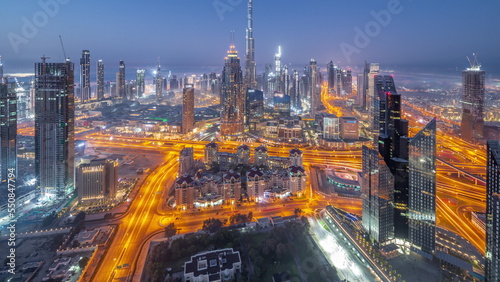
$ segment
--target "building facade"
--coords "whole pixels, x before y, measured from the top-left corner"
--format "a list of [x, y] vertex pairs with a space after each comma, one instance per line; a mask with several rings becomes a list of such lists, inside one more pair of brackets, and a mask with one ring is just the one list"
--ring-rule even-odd
[[227, 57], [225, 59], [225, 65], [223, 69], [222, 76], [221, 94], [220, 101], [222, 110], [221, 114], [220, 131], [222, 136], [239, 134], [244, 131], [245, 91], [239, 57], [234, 45], [235, 44], [231, 44]]
[[78, 167], [77, 176], [77, 183], [78, 199], [80, 204], [104, 204], [115, 200], [118, 187], [118, 168], [116, 163], [112, 160], [100, 159], [98, 160], [93, 160], [88, 164], [83, 164]]
[[121, 98], [126, 100], [128, 98], [126, 94], [126, 90], [125, 69], [125, 65], [124, 61], [120, 61], [119, 64], [119, 70], [116, 75], [116, 96], [117, 98]]
[[80, 66], [81, 70], [80, 75], [80, 89], [81, 93], [80, 102], [85, 103], [90, 101], [91, 97], [90, 76], [90, 51], [88, 50], [83, 50], [82, 52], [82, 56], [80, 60]]
[[246, 99], [246, 114], [245, 119], [247, 128], [250, 130], [258, 130], [258, 124], [263, 121], [264, 115], [264, 99], [263, 92], [255, 89], [247, 88]]
[[486, 201], [486, 252], [485, 256], [486, 266], [486, 281], [500, 281], [500, 243], [499, 239], [500, 235], [500, 145], [498, 141], [487, 141], [487, 160]]
[[409, 240], [415, 247], [419, 248], [423, 251], [433, 254], [435, 250], [436, 206], [436, 119], [434, 118], [418, 134], [411, 138], [409, 145], [409, 204], [408, 208], [409, 230]]
[[145, 70], [143, 69], [139, 69], [136, 73], [136, 91], [135, 95], [137, 99], [143, 97], [145, 92]]
[[245, 77], [245, 85], [250, 88], [257, 89], [256, 69], [255, 54], [255, 41], [253, 35], [253, 0], [249, 0], [248, 3], [247, 19], [246, 38], [246, 46]]
[[481, 69], [481, 65], [477, 65], [473, 64], [470, 68], [462, 72], [462, 111], [460, 128], [462, 138], [469, 141], [474, 140], [479, 140], [484, 138], [484, 120], [483, 113], [485, 90], [485, 71]]
[[104, 80], [104, 64], [102, 60], [99, 60], [97, 64], [97, 87], [96, 91], [97, 97], [96, 97], [99, 101], [104, 99], [104, 91], [105, 87]]
[[187, 134], [193, 131], [195, 121], [194, 120], [195, 113], [194, 112], [194, 85], [192, 84], [186, 84], [183, 89], [183, 94], [182, 117], [182, 132], [183, 134]]
[[42, 197], [54, 199], [67, 195], [73, 191], [74, 185], [74, 64], [68, 60], [64, 63], [47, 63], [46, 58], [42, 58], [42, 63], [35, 63], [35, 173], [37, 181], [37, 186], [40, 190]]
[[194, 203], [195, 195], [194, 180], [193, 176], [185, 174], [175, 180], [175, 202], [177, 208], [185, 209], [193, 207]]
[[362, 152], [362, 168], [361, 177], [362, 207], [362, 225], [369, 235], [370, 239], [382, 245], [390, 240], [394, 239], [394, 210], [393, 206], [394, 190], [394, 178], [389, 168], [382, 157], [377, 150], [373, 150], [363, 145]]
[[[0, 191], [6, 195], [9, 184], [9, 172], [12, 175], [17, 175], [17, 98], [16, 93], [0, 80]], [[15, 182], [10, 181], [10, 185], [15, 185]]]

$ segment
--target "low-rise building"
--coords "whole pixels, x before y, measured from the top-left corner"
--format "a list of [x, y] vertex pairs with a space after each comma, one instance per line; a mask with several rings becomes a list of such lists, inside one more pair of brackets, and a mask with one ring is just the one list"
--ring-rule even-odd
[[194, 178], [190, 175], [186, 174], [176, 179], [175, 184], [175, 199], [176, 207], [185, 209], [190, 208], [194, 205]]
[[231, 170], [226, 173], [224, 173], [223, 178], [223, 186], [224, 200], [233, 203], [241, 199], [241, 190], [242, 186], [241, 179], [241, 175], [238, 173]]
[[191, 260], [184, 264], [184, 281], [189, 282], [203, 282], [208, 281], [212, 282], [223, 281], [230, 281], [235, 279], [237, 272], [241, 271], [241, 260], [240, 253], [230, 248], [217, 250], [197, 254], [191, 257]]

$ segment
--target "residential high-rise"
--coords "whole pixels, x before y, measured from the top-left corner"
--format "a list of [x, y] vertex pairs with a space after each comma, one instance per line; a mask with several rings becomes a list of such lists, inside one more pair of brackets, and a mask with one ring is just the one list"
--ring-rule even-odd
[[[8, 85], [0, 80], [0, 190], [5, 196], [7, 193], [9, 174], [11, 171], [13, 175], [17, 175], [17, 148], [16, 144], [17, 140], [17, 102], [16, 91], [8, 89]], [[15, 184], [15, 182], [11, 182], [10, 184]]]
[[102, 60], [98, 60], [97, 67], [97, 92], [96, 90], [97, 96], [97, 100], [99, 100], [99, 101], [104, 99], [104, 91], [105, 87], [104, 80], [104, 64]]
[[124, 61], [120, 61], [119, 66], [119, 70], [116, 75], [116, 97], [118, 98], [122, 98], [126, 100], [128, 98], [126, 94], [126, 90], [125, 71], [125, 65]]
[[315, 117], [320, 101], [319, 102], [320, 96], [318, 92], [318, 86], [317, 82], [318, 78], [317, 64], [315, 60], [311, 59], [309, 67], [309, 76], [310, 98], [311, 104], [310, 113], [312, 117]]
[[229, 135], [233, 135], [241, 133], [244, 131], [244, 121], [245, 87], [244, 87], [240, 62], [234, 43], [232, 43], [225, 59], [225, 65], [222, 72], [221, 93], [220, 101], [222, 110], [221, 115], [220, 131], [222, 136]]
[[175, 199], [176, 207], [182, 209], [191, 208], [194, 204], [194, 200], [195, 194], [194, 189], [194, 185], [195, 179], [190, 175], [185, 174], [175, 180]]
[[80, 89], [81, 93], [80, 102], [83, 103], [89, 102], [91, 98], [90, 75], [90, 51], [88, 50], [83, 50], [82, 52], [82, 56], [80, 60]]
[[430, 122], [410, 140], [408, 148], [409, 162], [409, 203], [408, 208], [409, 230], [409, 237], [410, 243], [424, 251], [432, 254], [435, 250], [436, 204], [436, 118]]
[[362, 224], [372, 240], [382, 245], [386, 242], [394, 238], [394, 210], [393, 206], [394, 194], [394, 177], [391, 172], [384, 159], [377, 150], [373, 150], [363, 145], [362, 152], [362, 164], [361, 181], [362, 203]]
[[111, 201], [115, 200], [118, 186], [118, 166], [114, 161], [105, 159], [96, 159], [98, 160], [93, 160], [88, 164], [83, 164], [78, 167], [77, 177], [78, 199], [80, 204], [92, 205], [109, 203]]
[[218, 151], [219, 147], [217, 143], [213, 142], [207, 143], [204, 149], [204, 162], [206, 167], [211, 167], [214, 163], [218, 163]]
[[163, 95], [162, 94], [162, 89], [163, 89], [162, 85], [163, 81], [162, 77], [160, 60], [158, 58], [158, 65], [155, 78], [155, 89], [156, 97], [158, 101], [162, 99]]
[[255, 53], [254, 47], [255, 47], [253, 35], [253, 0], [249, 0], [248, 3], [247, 24], [246, 33], [246, 50], [245, 79], [245, 83], [247, 87], [255, 89], [257, 88], [256, 72]]
[[257, 125], [263, 120], [264, 110], [264, 101], [263, 92], [255, 89], [247, 88], [246, 103], [245, 102], [246, 110], [246, 115], [245, 119], [248, 129], [253, 130], [257, 130]]
[[500, 281], [500, 242], [498, 238], [500, 237], [500, 145], [498, 141], [487, 141], [487, 159], [486, 202], [486, 252], [485, 256], [486, 266], [486, 281]]
[[183, 89], [183, 95], [182, 118], [182, 133], [185, 134], [189, 133], [193, 130], [194, 126], [194, 85], [192, 84], [186, 84], [184, 88]]
[[179, 175], [190, 174], [191, 172], [195, 172], [194, 165], [194, 152], [192, 147], [185, 147], [187, 148], [183, 148], [179, 154], [179, 166], [178, 173]]
[[138, 71], [137, 69], [136, 80], [136, 98], [141, 98], [144, 96], [145, 90], [145, 70], [143, 69], [139, 69]]
[[462, 104], [461, 127], [461, 134], [462, 138], [469, 141], [483, 139], [484, 137], [484, 127], [483, 108], [485, 92], [485, 71], [481, 70], [481, 66], [475, 58], [471, 63], [471, 67], [462, 72]]
[[238, 164], [248, 165], [250, 161], [250, 148], [245, 144], [238, 146], [237, 151]]
[[74, 188], [74, 76], [74, 64], [68, 60], [63, 63], [46, 63], [46, 57], [42, 57], [42, 63], [35, 63], [35, 171], [37, 182], [37, 186], [40, 190], [43, 197], [54, 199], [64, 196], [72, 192]]

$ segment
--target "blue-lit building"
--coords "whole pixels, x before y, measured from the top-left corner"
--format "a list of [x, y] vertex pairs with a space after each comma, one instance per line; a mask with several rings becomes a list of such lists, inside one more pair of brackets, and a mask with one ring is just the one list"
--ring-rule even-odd
[[291, 108], [290, 100], [290, 96], [279, 92], [275, 92], [274, 95], [273, 99], [274, 109], [274, 113], [279, 117], [285, 117], [290, 116]]
[[257, 130], [257, 125], [263, 120], [264, 114], [264, 96], [263, 91], [258, 90], [249, 88], [247, 88], [246, 98], [246, 102], [245, 106], [246, 108], [245, 115], [245, 121], [246, 125], [249, 130]]
[[430, 122], [410, 140], [409, 145], [409, 204], [408, 208], [409, 228], [409, 240], [415, 246], [428, 253], [433, 253], [435, 249], [436, 206], [436, 120], [435, 118]]

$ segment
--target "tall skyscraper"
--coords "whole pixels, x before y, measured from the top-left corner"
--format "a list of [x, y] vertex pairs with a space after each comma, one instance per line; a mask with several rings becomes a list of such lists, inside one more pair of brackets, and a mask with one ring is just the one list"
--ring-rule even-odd
[[0, 80], [0, 191], [5, 195], [7, 194], [9, 170], [15, 175], [17, 174], [17, 148], [16, 144], [17, 138], [17, 102], [16, 91], [8, 89], [8, 85]]
[[394, 192], [394, 177], [391, 172], [384, 159], [377, 150], [373, 150], [363, 145], [362, 152], [362, 165], [361, 180], [362, 202], [362, 224], [372, 240], [381, 245], [394, 238], [394, 210], [393, 206]]
[[235, 135], [244, 131], [244, 118], [245, 88], [243, 82], [240, 60], [235, 49], [234, 43], [232, 43], [225, 59], [225, 65], [222, 72], [221, 93], [220, 101], [222, 110], [220, 128], [221, 135]]
[[162, 77], [161, 68], [160, 59], [158, 59], [158, 65], [155, 78], [155, 91], [157, 100], [160, 101], [162, 98], [162, 85], [163, 81]]
[[473, 140], [484, 139], [484, 126], [483, 109], [485, 90], [485, 71], [481, 69], [481, 65], [475, 57], [471, 63], [471, 67], [462, 72], [462, 105], [461, 128], [461, 134], [462, 138], [469, 141]]
[[253, 89], [247, 88], [246, 101], [245, 106], [246, 104], [246, 112], [245, 110], [246, 115], [245, 119], [247, 127], [251, 130], [257, 130], [257, 125], [263, 120], [264, 110], [264, 99], [262, 91]]
[[351, 69], [346, 69], [348, 70], [342, 70], [342, 91], [341, 95], [343, 95], [350, 96], [352, 93], [352, 73]]
[[[366, 96], [367, 110], [369, 114], [370, 118], [374, 116], [378, 113], [375, 108], [374, 110], [374, 105], [377, 104], [376, 99], [377, 99], [377, 95], [375, 85], [375, 77], [378, 75], [379, 71], [379, 64], [377, 63], [371, 63], [368, 67], [368, 72], [366, 78], [365, 76]], [[376, 127], [374, 133], [377, 134], [377, 132]]]
[[290, 95], [292, 112], [297, 113], [302, 110], [301, 109], [300, 88], [300, 78], [299, 74], [297, 70], [293, 70], [293, 72], [291, 76], [291, 80]]
[[253, 32], [253, 0], [249, 0], [248, 3], [247, 24], [246, 33], [246, 44], [245, 79], [245, 83], [247, 87], [255, 89], [257, 88], [255, 55]]
[[487, 170], [486, 191], [487, 195], [486, 212], [486, 252], [485, 256], [486, 264], [486, 281], [500, 281], [500, 210], [500, 145], [498, 141], [487, 141]]
[[126, 94], [125, 69], [125, 65], [124, 61], [120, 61], [119, 66], [119, 71], [116, 75], [116, 97], [118, 98], [122, 98], [125, 100], [128, 98]]
[[408, 187], [409, 183], [408, 166], [408, 122], [405, 120], [401, 120], [401, 96], [397, 93], [393, 78], [392, 76], [387, 76], [379, 75], [372, 78], [374, 89], [370, 91], [374, 93], [374, 106], [373, 127], [378, 136], [374, 139], [375, 148], [377, 148], [389, 167], [394, 177], [395, 186], [394, 191], [394, 203], [395, 209], [394, 213], [395, 237], [404, 240], [408, 239]]
[[333, 92], [334, 91], [335, 79], [335, 72], [334, 65], [333, 61], [330, 61], [327, 65], [327, 76], [329, 92]]
[[88, 50], [83, 50], [82, 52], [82, 56], [80, 60], [80, 89], [81, 93], [80, 102], [83, 103], [89, 102], [91, 97], [90, 76], [90, 51]]
[[0, 56], [0, 85], [3, 81], [3, 69], [2, 56]]
[[83, 164], [79, 166], [77, 175], [78, 199], [80, 204], [104, 204], [114, 200], [115, 199], [118, 186], [118, 166], [113, 160], [98, 159], [97, 160], [93, 160], [88, 164]]
[[424, 251], [432, 254], [435, 249], [436, 205], [435, 202], [436, 198], [436, 117], [431, 121], [409, 141], [409, 204], [408, 208], [409, 230], [409, 239], [412, 244]]
[[[282, 73], [281, 58], [282, 55], [281, 50], [281, 46], [278, 46], [278, 53], [276, 53], [274, 59], [275, 57], [275, 74], [278, 79], [280, 77]], [[278, 89], [273, 89], [276, 90], [281, 91]]]
[[365, 102], [363, 94], [364, 88], [363, 84], [364, 78], [363, 74], [361, 73], [360, 72], [357, 76], [357, 104], [361, 107], [359, 108], [364, 109], [364, 104]]
[[314, 118], [316, 114], [320, 101], [317, 101], [321, 98], [318, 92], [318, 87], [317, 83], [318, 77], [317, 64], [315, 60], [311, 59], [309, 67], [309, 76], [310, 96], [311, 106], [310, 110], [311, 116]]
[[136, 98], [142, 98], [145, 92], [145, 70], [141, 69], [139, 69], [138, 71], [137, 69], [136, 80]]
[[183, 91], [183, 95], [182, 118], [182, 133], [185, 134], [189, 133], [193, 130], [194, 126], [194, 85], [192, 84], [186, 84], [184, 87]]
[[37, 182], [37, 186], [40, 190], [43, 197], [53, 199], [69, 194], [74, 188], [74, 145], [74, 64], [68, 60], [63, 63], [47, 63], [46, 58], [42, 56], [42, 63], [35, 63], [35, 170]]
[[104, 99], [104, 90], [105, 86], [104, 81], [104, 64], [102, 60], [99, 60], [97, 64], [97, 92], [96, 90], [97, 96], [97, 100], [99, 100], [99, 101]]

